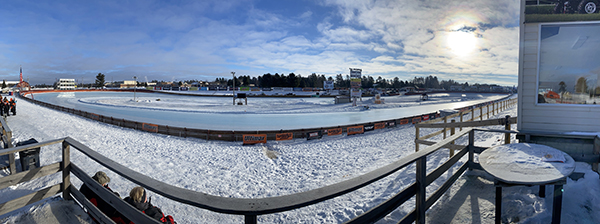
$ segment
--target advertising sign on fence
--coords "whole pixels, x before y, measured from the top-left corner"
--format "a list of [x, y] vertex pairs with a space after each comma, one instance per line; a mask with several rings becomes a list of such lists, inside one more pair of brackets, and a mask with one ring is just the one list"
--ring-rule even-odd
[[342, 128], [334, 128], [332, 129], [328, 129], [327, 132], [328, 136], [341, 135], [342, 133]]
[[347, 135], [361, 134], [364, 133], [364, 129], [363, 125], [358, 125], [360, 126], [352, 126], [347, 128]]
[[395, 127], [396, 123], [395, 121], [389, 121], [391, 122], [387, 122], [387, 127], [390, 128]]
[[143, 123], [142, 126], [142, 130], [146, 131], [151, 132], [157, 133], [158, 131], [158, 125], [153, 124]]
[[414, 117], [416, 118], [412, 118], [412, 124], [415, 124], [420, 122], [421, 121], [421, 117]]
[[276, 134], [276, 141], [291, 140], [293, 140], [293, 133], [291, 132], [287, 133], [282, 133]]
[[374, 124], [368, 124], [364, 125], [364, 129], [365, 133], [367, 131], [373, 131], [374, 129]]
[[408, 124], [409, 122], [409, 120], [407, 119], [403, 119], [401, 120], [400, 121], [400, 125]]
[[94, 120], [100, 120], [100, 116], [98, 114], [90, 113], [90, 118]]
[[307, 140], [318, 139], [322, 138], [322, 131], [317, 131], [315, 132], [311, 132], [307, 133]]
[[267, 135], [265, 134], [246, 134], [244, 135], [243, 136], [243, 145], [247, 145], [261, 143], [266, 143], [267, 141]]
[[385, 122], [382, 122], [374, 124], [374, 129], [381, 129], [385, 128], [386, 124]]

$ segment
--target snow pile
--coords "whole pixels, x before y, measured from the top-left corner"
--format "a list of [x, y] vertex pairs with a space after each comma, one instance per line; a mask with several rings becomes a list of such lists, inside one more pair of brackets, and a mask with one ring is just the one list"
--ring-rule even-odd
[[[318, 188], [355, 177], [386, 165], [414, 152], [415, 127], [407, 125], [389, 129], [376, 130], [362, 135], [328, 137], [318, 140], [272, 141], [264, 145], [244, 146], [239, 142], [224, 142], [160, 135], [112, 126], [34, 105], [20, 99], [18, 116], [8, 117], [8, 123], [13, 132], [14, 143], [36, 137], [38, 142], [70, 136], [113, 160], [150, 177], [172, 185], [217, 196], [243, 198], [259, 198], [286, 195]], [[378, 205], [414, 182], [415, 170], [412, 164], [390, 176], [354, 192], [310, 206], [286, 212], [257, 217], [260, 223], [338, 223], [346, 221]], [[492, 223], [494, 218], [494, 188], [490, 177], [484, 171], [467, 171], [427, 213], [428, 223]], [[586, 164], [577, 163], [576, 172], [585, 172], [585, 177], [576, 181], [569, 179], [563, 197], [563, 220], [582, 220], [581, 223], [600, 222], [600, 199], [596, 196], [600, 189], [598, 175]], [[537, 187], [513, 187], [504, 189], [503, 214], [505, 220], [532, 223], [548, 223], [551, 215], [551, 201], [552, 187], [548, 187], [546, 199], [537, 197]], [[172, 201], [150, 191], [154, 205], [159, 206], [168, 215], [173, 215], [177, 223], [243, 223], [243, 217], [216, 213]], [[1, 223], [30, 223], [31, 218], [48, 223], [53, 223], [45, 217], [46, 211], [70, 204], [54, 198], [0, 217]], [[111, 178], [110, 188], [125, 196], [135, 185], [104, 168], [73, 149], [70, 159], [90, 175], [100, 170], [106, 172]], [[58, 183], [60, 175], [53, 175], [38, 180], [33, 183], [28, 182], [0, 190], [0, 203], [25, 195], [45, 187]], [[503, 144], [503, 134], [476, 132], [477, 146], [490, 146]], [[40, 155], [42, 166], [61, 160], [60, 146], [42, 147]], [[410, 200], [379, 223], [394, 223], [414, 209], [414, 201]], [[430, 171], [447, 160], [449, 151], [444, 149], [428, 156], [427, 166]], [[450, 174], [445, 174], [427, 188], [428, 195], [434, 192]], [[499, 114], [494, 117], [516, 116], [516, 106]], [[83, 223], [92, 221], [87, 217], [74, 212], [67, 215], [81, 218]], [[437, 131], [421, 129], [421, 136]], [[72, 175], [73, 184], [78, 186], [82, 183]], [[463, 159], [452, 170], [467, 161]], [[467, 139], [462, 139], [457, 144], [464, 144]], [[8, 175], [5, 169], [1, 175]], [[229, 104], [231, 99], [224, 98]]]

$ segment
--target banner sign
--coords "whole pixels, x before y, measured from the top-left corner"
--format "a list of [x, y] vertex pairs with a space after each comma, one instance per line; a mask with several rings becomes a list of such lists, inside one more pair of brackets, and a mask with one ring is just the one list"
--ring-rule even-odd
[[354, 97], [361, 97], [362, 93], [362, 91], [360, 90], [353, 90], [355, 89], [351, 90], [351, 96]]
[[322, 131], [317, 131], [315, 132], [311, 132], [307, 133], [307, 140], [318, 139], [322, 138]]
[[385, 122], [382, 122], [374, 124], [374, 129], [381, 129], [385, 128], [386, 124]]
[[390, 128], [395, 127], [396, 123], [395, 121], [389, 121], [391, 122], [387, 122], [387, 127]]
[[364, 133], [364, 127], [361, 125], [357, 126], [352, 126], [347, 128], [347, 135], [361, 134]]
[[343, 131], [342, 128], [336, 128], [332, 129], [328, 129], [327, 131], [327, 134], [328, 136], [341, 135]]
[[334, 81], [324, 81], [323, 89], [324, 88], [326, 90], [333, 90], [334, 88]]
[[265, 134], [247, 134], [243, 135], [243, 145], [255, 144], [260, 143], [266, 143], [267, 141], [267, 135]]
[[365, 126], [364, 124], [364, 129], [365, 133], [367, 131], [373, 131], [374, 129], [374, 125], [372, 124], [367, 124]]
[[423, 115], [422, 118], [423, 121], [425, 121], [429, 120], [430, 116], [428, 115]]
[[400, 121], [400, 125], [408, 124], [409, 122], [409, 120], [407, 119], [403, 119]]
[[416, 118], [412, 118], [412, 124], [419, 123], [421, 121], [421, 117], [414, 117]]
[[210, 89], [207, 87], [199, 87], [199, 89], [197, 90], [202, 91], [207, 91]]
[[250, 87], [239, 87], [239, 91], [250, 91]]
[[90, 118], [94, 120], [100, 120], [100, 116], [98, 114], [90, 113]]
[[291, 140], [293, 140], [293, 133], [291, 132], [287, 133], [282, 133], [276, 134], [276, 141]]
[[158, 131], [158, 125], [145, 123], [142, 123], [142, 130], [146, 131], [151, 132], [157, 133]]

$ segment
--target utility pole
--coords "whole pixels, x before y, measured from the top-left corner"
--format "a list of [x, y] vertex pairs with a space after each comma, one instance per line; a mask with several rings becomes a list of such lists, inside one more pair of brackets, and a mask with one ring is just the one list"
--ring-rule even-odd
[[233, 90], [232, 88], [233, 92], [233, 105], [235, 105], [235, 97], [236, 99], [235, 94], [235, 72], [231, 72], [231, 73], [233, 77], [232, 84], [233, 82]]
[[137, 76], [132, 77], [134, 78], [134, 83], [135, 81], [134, 88], [134, 103], [136, 100], [136, 96], [137, 82]]

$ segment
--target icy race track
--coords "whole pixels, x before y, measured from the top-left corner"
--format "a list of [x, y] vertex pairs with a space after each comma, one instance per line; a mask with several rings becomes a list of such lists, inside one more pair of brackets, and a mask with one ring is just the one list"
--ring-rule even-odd
[[[442, 109], [459, 108], [499, 99], [507, 96], [498, 94], [454, 93], [432, 94], [427, 101], [421, 101], [419, 96], [397, 96], [383, 97], [385, 104], [374, 104], [372, 97], [364, 97], [357, 107], [351, 107], [351, 104], [334, 104], [334, 98], [248, 98], [248, 105], [233, 105], [231, 97], [219, 97], [176, 95], [157, 93], [136, 93], [136, 100], [131, 92], [59, 92], [34, 94], [33, 98], [40, 101], [66, 107], [126, 120], [179, 127], [219, 130], [238, 130], [236, 131], [295, 129], [323, 127], [373, 122], [433, 113]], [[260, 108], [267, 104], [269, 108]], [[368, 105], [369, 109], [363, 107]]]

